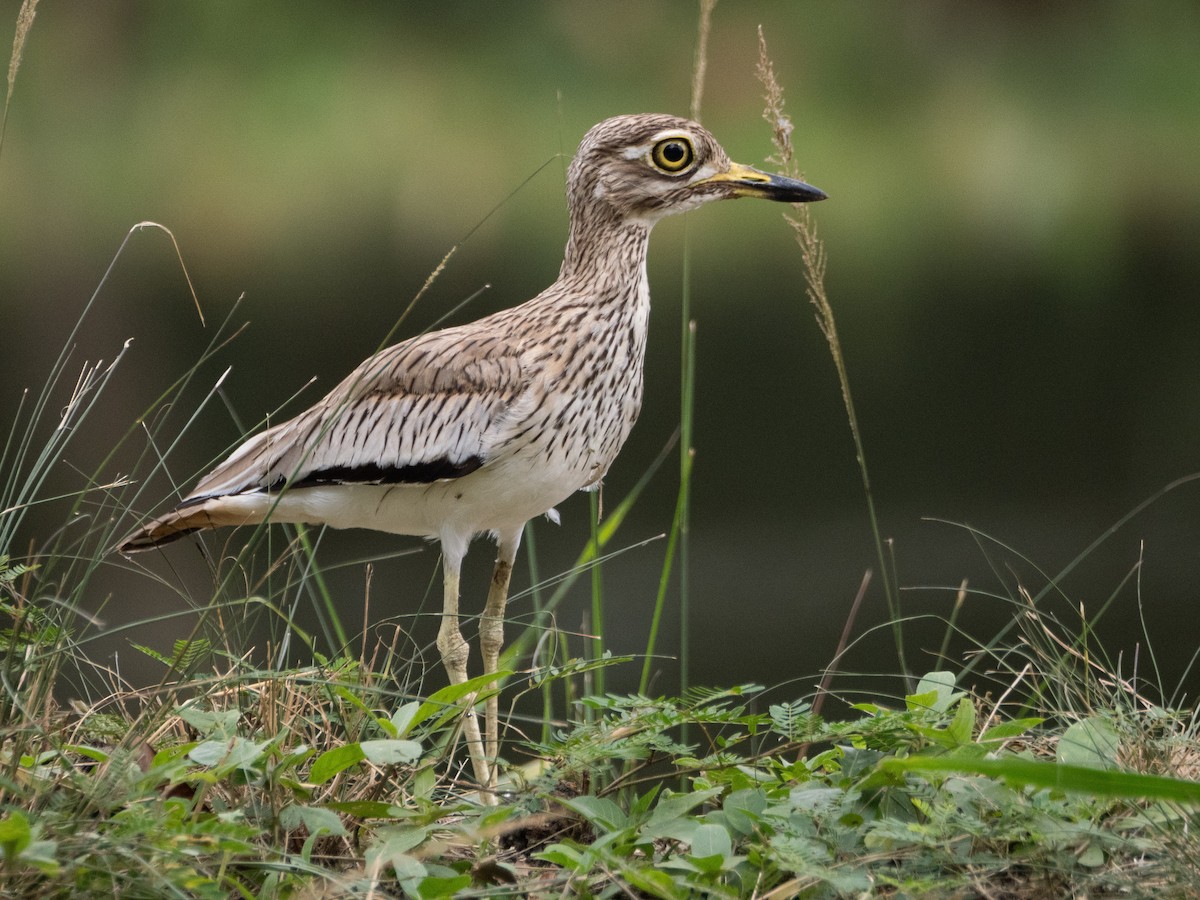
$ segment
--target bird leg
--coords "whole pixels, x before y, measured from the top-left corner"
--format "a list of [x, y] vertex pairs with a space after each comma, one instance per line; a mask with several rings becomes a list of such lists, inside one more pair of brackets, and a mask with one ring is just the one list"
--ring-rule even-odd
[[[437, 639], [437, 646], [451, 683], [462, 684], [468, 680], [467, 665], [469, 646], [461, 633], [459, 622], [459, 587], [461, 563], [465, 550], [465, 546], [457, 553], [447, 546], [448, 541], [443, 540], [444, 600], [443, 615]], [[464, 710], [462, 731], [466, 740], [476, 779], [484, 789], [490, 785], [491, 775], [474, 708], [475, 692], [462, 699]]]
[[[503, 643], [504, 616], [513, 564], [520, 541], [522, 531], [518, 530], [513, 534], [497, 536], [498, 552], [485, 607], [480, 622], [480, 642], [485, 676], [499, 671], [499, 658]], [[493, 692], [486, 703], [486, 754], [491, 767], [492, 787], [498, 772], [497, 759], [499, 748], [499, 693]], [[487, 687], [495, 692], [497, 685], [492, 681]]]

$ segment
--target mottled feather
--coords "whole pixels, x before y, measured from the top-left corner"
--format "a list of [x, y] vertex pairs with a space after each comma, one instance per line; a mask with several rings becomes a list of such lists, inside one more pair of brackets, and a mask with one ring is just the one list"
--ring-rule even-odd
[[466, 474], [488, 462], [533, 380], [533, 373], [521, 361], [521, 348], [496, 338], [483, 320], [464, 326], [424, 335], [383, 350], [363, 363], [313, 407], [298, 416], [253, 437], [199, 482], [184, 502], [228, 494], [320, 483], [419, 483]]
[[657, 219], [718, 199], [750, 195], [782, 200], [821, 199], [821, 193], [801, 183], [734, 165], [709, 133], [695, 123], [663, 114], [611, 118], [588, 131], [568, 171], [569, 238], [558, 280], [534, 299], [477, 321], [410, 339], [373, 355], [310, 409], [253, 437], [204, 477], [175, 509], [146, 524], [122, 544], [123, 551], [142, 550], [198, 529], [271, 520], [369, 528], [437, 537], [460, 552], [475, 534], [519, 535], [522, 524], [578, 490], [596, 487], [624, 443], [639, 413], [650, 299], [645, 264], [649, 233]]
[[[144, 550], [199, 529], [277, 521], [366, 528], [440, 538], [443, 558], [443, 611], [437, 646], [452, 683], [466, 683], [468, 650], [459, 626], [459, 576], [469, 540], [483, 531], [495, 535], [498, 556], [478, 629], [485, 673], [498, 673], [509, 579], [524, 524], [578, 490], [597, 486], [628, 436], [640, 409], [649, 306], [645, 251], [655, 221], [717, 199], [747, 195], [794, 202], [825, 196], [806, 184], [733, 164], [711, 135], [696, 123], [660, 114], [610, 118], [588, 131], [568, 171], [569, 238], [558, 280], [531, 301], [462, 326], [414, 338], [372, 356], [307, 412], [253, 437], [204, 478], [176, 508], [139, 528], [121, 546], [122, 551]], [[487, 699], [486, 742], [473, 715], [465, 716], [462, 726], [478, 781], [494, 786], [498, 745], [498, 691]]]

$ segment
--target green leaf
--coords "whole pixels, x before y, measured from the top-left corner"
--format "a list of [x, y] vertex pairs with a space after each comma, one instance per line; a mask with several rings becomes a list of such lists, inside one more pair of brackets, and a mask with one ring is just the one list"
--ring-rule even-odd
[[987, 729], [980, 737], [980, 742], [986, 742], [1001, 741], [1023, 735], [1030, 729], [1044, 722], [1043, 718], [1033, 717], [1029, 718], [1021, 718], [1000, 723]]
[[428, 830], [423, 827], [389, 827], [378, 832], [375, 841], [372, 846], [373, 850], [386, 856], [391, 854], [406, 853], [420, 845], [427, 838]]
[[133, 641], [132, 646], [133, 649], [154, 660], [165, 665], [170, 665], [169, 661], [165, 655], [150, 647]]
[[751, 835], [767, 806], [766, 792], [760, 788], [748, 788], [732, 792], [724, 799], [723, 808], [726, 819], [731, 827], [742, 835]]
[[717, 856], [723, 859], [732, 854], [732, 843], [730, 835], [724, 827], [714, 824], [704, 824], [698, 828], [692, 838], [691, 844], [692, 856], [701, 858]]
[[279, 815], [279, 823], [286, 831], [294, 831], [303, 825], [311, 835], [329, 834], [335, 836], [344, 836], [347, 832], [338, 815], [329, 809], [292, 804], [283, 808]]
[[550, 846], [534, 855], [534, 857], [570, 870], [577, 870], [583, 867], [586, 858], [578, 851], [569, 845], [558, 843]]
[[391, 865], [394, 870], [397, 880], [414, 882], [427, 876], [428, 869], [421, 861], [407, 854], [397, 853], [385, 856], [385, 862]]
[[173, 664], [180, 668], [186, 668], [191, 666], [202, 656], [211, 652], [211, 642], [204, 638], [194, 638], [189, 640], [180, 639], [175, 641], [173, 648], [174, 659]]
[[322, 784], [341, 772], [365, 760], [381, 766], [411, 763], [420, 758], [421, 746], [417, 742], [406, 740], [369, 740], [344, 745], [322, 753], [314, 762], [309, 773], [309, 781], [314, 784]]
[[232, 737], [236, 732], [236, 728], [241, 714], [236, 709], [218, 712], [210, 711], [188, 706], [177, 708], [177, 713], [186, 723], [206, 737], [214, 738], [223, 737]]
[[1104, 865], [1105, 861], [1105, 855], [1101, 846], [1097, 844], [1093, 843], [1087, 845], [1079, 854], [1077, 858], [1080, 865], [1090, 868], [1097, 868]]
[[1115, 768], [1119, 741], [1117, 733], [1109, 721], [1098, 717], [1089, 717], [1068, 727], [1059, 740], [1056, 751], [1056, 759], [1061, 763], [1104, 769]]
[[910, 694], [905, 696], [906, 708], [911, 711], [922, 710], [934, 710], [938, 700], [938, 695], [936, 691], [930, 691], [926, 692]]
[[930, 709], [939, 712], [947, 711], [961, 693], [954, 691], [955, 683], [955, 674], [948, 671], [934, 671], [925, 675], [919, 682], [915, 693], [906, 697], [906, 705], [909, 710]]
[[886, 772], [955, 772], [975, 774], [1004, 779], [1015, 784], [1094, 796], [1173, 801], [1180, 804], [1200, 805], [1200, 783], [1180, 779], [1009, 757], [1002, 759], [970, 758], [959, 756], [915, 756], [904, 758], [888, 758], [879, 762], [879, 768]]
[[424, 900], [433, 900], [437, 898], [452, 897], [471, 886], [472, 877], [468, 874], [448, 877], [428, 876], [421, 880], [417, 887], [418, 896]]
[[845, 792], [838, 788], [814, 787], [798, 787], [792, 789], [789, 795], [789, 801], [794, 809], [812, 813], [821, 813], [833, 807], [845, 796]]
[[407, 852], [424, 842], [427, 832], [422, 828], [389, 828], [381, 831], [365, 855], [368, 870], [381, 865], [390, 865], [393, 869], [397, 879], [409, 894], [416, 894], [418, 881], [428, 876], [429, 872], [424, 863]]
[[622, 877], [634, 888], [644, 893], [662, 900], [675, 900], [687, 897], [694, 896], [693, 892], [680, 887], [669, 873], [653, 868], [635, 868], [631, 866], [624, 866], [621, 871]]
[[0, 845], [7, 860], [14, 860], [28, 847], [32, 839], [32, 834], [29, 820], [22, 811], [16, 810], [0, 820]]
[[696, 831], [703, 824], [698, 818], [684, 816], [657, 823], [652, 827], [648, 826], [640, 831], [639, 835], [641, 839], [675, 841], [689, 845]]
[[315, 748], [301, 744], [294, 748], [275, 763], [272, 769], [273, 777], [280, 778], [300, 767], [305, 762], [317, 752]]
[[351, 743], [324, 752], [315, 760], [310, 770], [309, 779], [313, 784], [323, 784], [344, 770], [362, 761], [365, 757], [360, 743]]
[[29, 565], [21, 563], [11, 563], [10, 558], [6, 553], [0, 556], [0, 584], [11, 584], [18, 578], [28, 572], [35, 571], [40, 568], [40, 564]]
[[331, 802], [326, 804], [327, 809], [364, 819], [401, 819], [411, 815], [411, 812], [398, 805], [382, 801], [362, 801]]
[[368, 716], [373, 716], [372, 710], [357, 693], [344, 685], [336, 685], [334, 688], [334, 694]]
[[481, 675], [460, 684], [451, 684], [429, 696], [418, 708], [409, 722], [409, 730], [434, 715], [442, 714], [446, 719], [462, 712], [457, 702], [475, 692], [479, 693], [476, 702], [484, 699], [496, 691], [488, 691], [482, 690], [496, 680], [502, 680], [513, 674], [510, 670], [502, 670], [493, 675]]
[[641, 820], [645, 818], [658, 797], [662, 786], [661, 784], [651, 785], [649, 790], [642, 794], [637, 796], [629, 805], [629, 813], [630, 817], [637, 820]]
[[725, 854], [714, 854], [706, 856], [700, 856], [692, 854], [687, 856], [687, 859], [697, 870], [705, 875], [717, 875], [724, 869], [725, 861]]
[[409, 782], [409, 789], [413, 798], [424, 799], [430, 799], [439, 781], [432, 765], [428, 765], [418, 769]]
[[369, 740], [360, 742], [362, 752], [366, 760], [376, 765], [382, 766], [397, 765], [411, 763], [419, 759], [422, 751], [421, 745], [417, 741], [405, 740]]
[[20, 855], [21, 862], [37, 869], [45, 875], [56, 875], [61, 867], [55, 857], [57, 850], [57, 842], [49, 840], [33, 840]]
[[559, 802], [583, 816], [606, 831], [615, 831], [625, 827], [630, 823], [618, 805], [608, 798], [587, 796], [585, 795], [568, 799], [560, 799]]
[[768, 713], [773, 729], [789, 740], [795, 740], [803, 733], [812, 728], [813, 719], [811, 703], [804, 700], [798, 700], [791, 703], [769, 705]]
[[961, 746], [970, 743], [976, 719], [975, 706], [969, 698], [963, 697], [959, 702], [954, 718], [946, 728], [945, 733], [952, 746]]
[[[661, 797], [651, 813], [646, 823], [646, 829], [652, 832], [669, 822], [673, 821], [685, 815], [696, 807], [718, 796], [723, 788], [717, 787], [704, 790], [689, 792], [665, 794]], [[648, 836], [657, 836], [652, 834]]]
[[421, 706], [419, 701], [414, 700], [403, 705], [396, 710], [389, 720], [395, 732], [393, 737], [403, 737], [414, 723], [415, 717]]
[[887, 709], [871, 702], [853, 703], [849, 708], [863, 712], [873, 717], [881, 715], [887, 712]]
[[18, 810], [14, 811], [0, 820], [0, 843], [5, 861], [11, 864], [18, 861], [23, 864], [37, 869], [44, 874], [51, 875], [58, 873], [59, 864], [55, 858], [57, 842], [49, 840], [38, 840], [39, 829], [37, 825], [31, 825], [24, 813]]
[[239, 768], [248, 769], [261, 760], [264, 749], [270, 745], [269, 741], [258, 743], [236, 736], [229, 739], [204, 741], [194, 747], [188, 754], [188, 758], [202, 766], [219, 768], [226, 771]]
[[106, 762], [110, 756], [108, 752], [91, 746], [74, 744], [68, 744], [63, 746], [64, 753], [74, 753], [100, 763]]

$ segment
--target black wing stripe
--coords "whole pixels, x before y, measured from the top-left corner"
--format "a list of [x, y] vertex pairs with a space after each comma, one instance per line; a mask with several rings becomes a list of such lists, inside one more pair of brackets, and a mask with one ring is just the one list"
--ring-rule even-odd
[[[309, 472], [302, 478], [288, 485], [290, 490], [320, 485], [341, 484], [425, 484], [440, 480], [459, 478], [474, 472], [483, 465], [482, 457], [472, 456], [460, 462], [454, 462], [447, 458], [400, 466], [391, 466], [369, 463], [352, 466], [331, 466]], [[284, 486], [283, 479], [269, 486], [267, 490], [279, 490]]]

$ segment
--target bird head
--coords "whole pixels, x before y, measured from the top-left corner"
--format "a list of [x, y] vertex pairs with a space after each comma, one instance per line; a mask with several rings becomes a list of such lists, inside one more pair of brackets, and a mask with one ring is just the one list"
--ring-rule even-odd
[[622, 219], [641, 219], [651, 223], [664, 216], [691, 210], [709, 201], [749, 196], [791, 203], [825, 200], [825, 193], [801, 181], [732, 162], [713, 136], [698, 123], [669, 115], [643, 114], [613, 117], [593, 127], [584, 138], [571, 165], [568, 179], [572, 211], [605, 207]]

